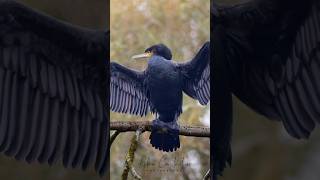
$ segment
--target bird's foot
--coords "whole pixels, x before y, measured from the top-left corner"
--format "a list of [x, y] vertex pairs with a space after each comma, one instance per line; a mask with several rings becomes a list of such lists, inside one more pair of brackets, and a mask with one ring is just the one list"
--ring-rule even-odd
[[152, 129], [157, 129], [157, 131], [161, 131], [172, 134], [179, 134], [179, 126], [176, 121], [168, 122], [164, 122], [158, 119], [154, 119], [156, 120], [153, 120], [152, 125]]

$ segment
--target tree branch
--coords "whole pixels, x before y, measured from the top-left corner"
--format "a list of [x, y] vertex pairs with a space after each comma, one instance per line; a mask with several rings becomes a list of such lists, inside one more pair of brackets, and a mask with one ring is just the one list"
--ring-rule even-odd
[[131, 172], [131, 173], [135, 179], [141, 180], [142, 179], [136, 172], [133, 167], [133, 163], [136, 151], [138, 146], [139, 138], [143, 130], [144, 129], [139, 129], [135, 132], [137, 133], [132, 137], [131, 142], [131, 143], [130, 147], [126, 156], [125, 165], [125, 167], [122, 174], [122, 180], [127, 180], [128, 178], [128, 174], [130, 170]]
[[[151, 121], [111, 121], [110, 124], [110, 130], [115, 130], [120, 132], [137, 131], [137, 130], [142, 128], [145, 131], [151, 131], [151, 127], [152, 123]], [[182, 126], [180, 126], [180, 129], [179, 134], [184, 136], [203, 137], [210, 137], [210, 128], [204, 127], [183, 126]]]
[[119, 131], [115, 131], [112, 135], [110, 139], [109, 147], [111, 147], [112, 144], [116, 138], [120, 133]]
[[210, 168], [206, 173], [203, 179], [204, 180], [210, 180]]

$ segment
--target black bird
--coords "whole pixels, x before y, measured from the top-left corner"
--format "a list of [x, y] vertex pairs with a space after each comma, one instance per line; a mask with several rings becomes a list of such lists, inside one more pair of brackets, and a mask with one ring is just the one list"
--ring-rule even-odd
[[102, 175], [108, 168], [108, 138], [109, 138], [107, 113], [105, 110], [108, 106], [109, 100], [107, 94], [109, 90], [108, 66], [109, 32], [97, 30], [91, 30], [78, 27], [59, 21], [14, 1], [0, 0], [0, 152], [15, 159], [30, 162], [35, 162], [52, 164], [62, 160], [65, 167], [81, 167], [85, 169], [94, 163], [97, 171]]
[[152, 131], [150, 137], [150, 143], [157, 149], [164, 151], [174, 151], [180, 147], [179, 134], [179, 128], [177, 122], [179, 116], [182, 112], [182, 92], [199, 101], [203, 105], [208, 104], [210, 97], [210, 68], [209, 63], [210, 51], [209, 42], [206, 42], [194, 58], [188, 62], [179, 64], [171, 60], [172, 56], [171, 51], [164, 44], [158, 44], [146, 49], [144, 54], [132, 57], [135, 58], [150, 57], [147, 69], [142, 72], [131, 70], [114, 62], [111, 62], [111, 82], [110, 87], [111, 91], [110, 98], [110, 109], [116, 112], [127, 113], [144, 116], [150, 111], [156, 114], [156, 118], [153, 122]]
[[232, 121], [232, 93], [255, 111], [271, 119], [281, 121], [289, 134], [296, 138], [308, 138], [320, 118], [320, 2], [316, 0], [259, 0], [228, 7], [213, 4], [211, 8], [211, 24], [212, 48], [213, 82], [215, 86], [213, 94], [212, 137], [211, 147], [213, 178], [222, 174], [227, 162], [231, 165], [231, 149], [230, 145]]

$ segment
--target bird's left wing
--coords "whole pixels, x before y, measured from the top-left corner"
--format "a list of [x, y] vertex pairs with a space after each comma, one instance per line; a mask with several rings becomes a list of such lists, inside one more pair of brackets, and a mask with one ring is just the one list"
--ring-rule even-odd
[[145, 116], [148, 112], [150, 108], [149, 103], [147, 96], [147, 92], [143, 84], [144, 78], [144, 73], [135, 71], [127, 68], [119, 64], [112, 62], [110, 65], [111, 71], [110, 94], [110, 107], [112, 111], [123, 113], [128, 113], [136, 115]]
[[278, 9], [282, 14], [295, 14], [295, 16], [281, 16], [277, 19], [284, 19], [279, 27], [283, 27], [282, 34], [277, 34], [278, 39], [275, 44], [280, 51], [268, 55], [270, 58], [265, 66], [247, 63], [241, 71], [240, 80], [241, 84], [234, 94], [241, 99], [246, 104], [261, 114], [271, 119], [281, 120], [289, 134], [296, 138], [308, 138], [310, 134], [314, 129], [317, 122], [320, 122], [320, 80], [319, 82], [320, 72], [320, 3], [316, 0], [303, 1], [295, 1], [298, 6], [288, 10]]
[[84, 29], [62, 22], [34, 10], [14, 1], [0, 0], [0, 152], [17, 159], [26, 161], [52, 164], [63, 160], [63, 164], [67, 167], [81, 167], [85, 169], [95, 163], [95, 168], [100, 174], [104, 174], [108, 169], [108, 140], [109, 136], [107, 114], [108, 70], [107, 66], [108, 34], [103, 32]]
[[206, 105], [210, 100], [210, 59], [210, 43], [206, 42], [196, 55], [191, 61], [184, 63], [178, 64], [177, 66], [182, 74], [184, 79], [183, 87], [183, 91], [189, 96], [193, 98], [198, 100], [202, 105]]

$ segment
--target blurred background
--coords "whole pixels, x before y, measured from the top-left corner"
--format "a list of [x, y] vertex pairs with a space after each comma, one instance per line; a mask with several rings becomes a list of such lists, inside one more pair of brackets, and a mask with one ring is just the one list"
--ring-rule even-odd
[[[145, 49], [153, 44], [162, 43], [166, 44], [173, 51], [173, 59], [179, 61], [191, 60], [204, 43], [210, 39], [210, 0], [129, 0], [111, 0], [110, 28], [111, 32], [111, 60], [122, 64], [133, 69], [142, 70], [146, 69], [147, 61], [133, 61], [130, 56], [144, 52]], [[134, 166], [139, 175], [144, 179], [187, 180], [197, 180], [202, 179], [209, 167], [210, 146], [208, 138], [196, 138], [180, 136], [181, 144], [181, 148], [173, 153], [165, 153], [154, 149], [149, 142], [149, 137], [150, 133], [146, 132], [141, 136], [140, 143], [136, 152]], [[210, 121], [209, 108], [201, 106], [195, 101], [184, 95], [183, 113], [178, 120], [181, 125], [209, 126]], [[116, 180], [120, 179], [124, 167], [125, 157], [130, 145], [130, 140], [134, 133], [121, 133], [117, 138], [111, 148], [111, 179]], [[150, 113], [147, 117], [142, 117], [111, 113], [111, 120], [116, 121], [134, 120], [137, 121], [155, 119]], [[129, 173], [129, 179], [133, 178]]]
[[[22, 2], [31, 7], [55, 17], [75, 24], [84, 26], [90, 28], [97, 28], [106, 29], [108, 25], [108, 21], [109, 9], [107, 0], [37, 0], [19, 0]], [[30, 165], [23, 162], [19, 162], [12, 158], [9, 158], [3, 155], [0, 155], [0, 179], [5, 180], [78, 180], [94, 180], [103, 179], [98, 177], [96, 173], [92, 170], [84, 172], [80, 170], [76, 169], [64, 169], [61, 164], [50, 167], [47, 165], [41, 165], [34, 163]]]
[[[221, 180], [306, 180], [320, 180], [320, 173], [319, 169], [320, 165], [320, 145], [319, 141], [320, 137], [320, 133], [319, 128], [313, 132], [309, 140], [296, 140], [289, 136], [281, 123], [272, 121], [258, 115], [234, 98], [234, 115], [233, 138], [232, 149], [233, 147], [233, 161], [232, 168], [227, 168]], [[226, 4], [235, 4], [240, 2], [244, 2], [244, 0], [216, 0], [216, 2]]]

